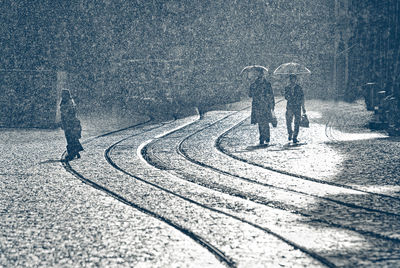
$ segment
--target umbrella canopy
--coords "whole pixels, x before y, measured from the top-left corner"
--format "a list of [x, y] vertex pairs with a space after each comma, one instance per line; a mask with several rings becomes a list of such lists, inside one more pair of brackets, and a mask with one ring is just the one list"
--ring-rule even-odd
[[268, 68], [260, 65], [252, 65], [244, 67], [240, 73], [241, 74], [246, 71], [255, 70], [262, 70], [266, 72], [268, 72]]
[[274, 74], [310, 74], [311, 72], [309, 69], [302, 65], [297, 63], [291, 62], [280, 65], [273, 73]]

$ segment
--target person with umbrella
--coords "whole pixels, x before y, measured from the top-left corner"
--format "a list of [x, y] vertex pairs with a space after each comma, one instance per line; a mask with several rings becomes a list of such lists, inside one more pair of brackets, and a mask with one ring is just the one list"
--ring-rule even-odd
[[[290, 74], [289, 77], [290, 83], [285, 89], [284, 96], [287, 101], [286, 110], [286, 122], [288, 134], [288, 139], [289, 141], [293, 140], [293, 143], [298, 143], [298, 137], [301, 119], [301, 109], [305, 115], [306, 112], [305, 105], [304, 93], [302, 87], [295, 82], [297, 82], [297, 78], [296, 74]], [[294, 118], [294, 132], [292, 126], [293, 120]]]
[[257, 77], [255, 81], [250, 85], [249, 96], [252, 97], [251, 124], [258, 124], [259, 132], [259, 141], [261, 146], [265, 142], [267, 145], [270, 141], [270, 128], [269, 123], [272, 123], [274, 120], [273, 113], [275, 105], [274, 94], [272, 88], [271, 83], [266, 80], [263, 75], [265, 67], [259, 67], [254, 69], [257, 73]]

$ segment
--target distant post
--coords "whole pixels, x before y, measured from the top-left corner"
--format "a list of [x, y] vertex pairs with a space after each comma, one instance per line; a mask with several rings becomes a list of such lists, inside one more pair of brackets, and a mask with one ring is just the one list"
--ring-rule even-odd
[[334, 45], [333, 62], [334, 60], [333, 75], [334, 93], [336, 96], [338, 91], [337, 80], [337, 60], [338, 42], [338, 35], [336, 27], [337, 27], [338, 11], [338, 0], [335, 0], [334, 5], [334, 12], [335, 16], [334, 25]]
[[57, 71], [57, 82], [56, 86], [57, 94], [56, 111], [56, 115], [55, 122], [57, 123], [61, 121], [61, 116], [59, 106], [60, 101], [61, 97], [61, 90], [64, 88], [66, 88], [67, 82], [67, 72], [63, 71]]

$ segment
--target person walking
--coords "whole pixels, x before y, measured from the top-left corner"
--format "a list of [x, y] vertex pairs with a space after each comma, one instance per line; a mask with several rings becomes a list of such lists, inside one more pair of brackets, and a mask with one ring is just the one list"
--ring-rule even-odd
[[270, 128], [269, 124], [274, 120], [273, 113], [275, 105], [274, 94], [272, 88], [271, 83], [266, 80], [263, 75], [264, 73], [262, 67], [257, 69], [257, 77], [255, 81], [250, 85], [249, 96], [252, 97], [251, 124], [258, 124], [259, 132], [259, 142], [261, 146], [265, 142], [267, 145], [270, 141]]
[[[293, 143], [299, 143], [298, 137], [301, 119], [301, 109], [305, 115], [306, 112], [305, 105], [304, 93], [302, 87], [296, 83], [297, 81], [297, 76], [294, 74], [289, 75], [290, 83], [285, 89], [285, 93], [284, 94], [287, 101], [286, 110], [286, 121], [288, 136], [289, 141], [293, 140]], [[292, 128], [293, 118], [294, 120], [294, 132]]]
[[79, 152], [84, 150], [79, 140], [81, 137], [81, 125], [79, 120], [76, 116], [76, 107], [75, 103], [72, 98], [69, 90], [63, 89], [61, 93], [61, 101], [60, 105], [61, 117], [61, 127], [63, 130], [66, 138], [67, 144], [67, 155], [65, 159], [69, 161], [75, 158], [80, 158]]

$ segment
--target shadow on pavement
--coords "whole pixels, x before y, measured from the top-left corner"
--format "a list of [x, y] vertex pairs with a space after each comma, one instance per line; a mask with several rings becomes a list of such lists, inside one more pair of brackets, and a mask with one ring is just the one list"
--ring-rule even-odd
[[398, 164], [400, 160], [400, 144], [397, 139], [387, 138], [378, 138], [378, 139], [351, 141], [342, 141], [339, 143], [335, 143], [329, 144], [330, 147], [341, 154], [344, 158], [339, 167], [339, 172], [330, 180], [336, 182], [343, 184], [353, 185], [383, 187], [391, 185], [396, 186], [400, 185], [400, 165]]
[[234, 153], [239, 153], [250, 152], [259, 150], [264, 149], [270, 151], [281, 151], [296, 150], [303, 145], [305, 145], [308, 143], [299, 143], [297, 144], [290, 143], [286, 144], [274, 144], [264, 145], [266, 144], [260, 145], [256, 145], [248, 146], [243, 150], [235, 150]]
[[46, 160], [38, 163], [41, 165], [41, 164], [56, 163], [61, 163], [64, 161], [60, 159], [48, 159], [50, 160]]
[[262, 144], [264, 145], [256, 145], [245, 147], [247, 148], [243, 151], [253, 151], [261, 149], [265, 149], [271, 146], [272, 145], [268, 145]]

